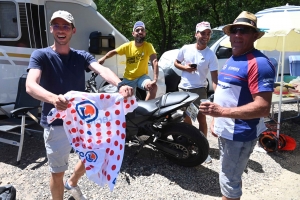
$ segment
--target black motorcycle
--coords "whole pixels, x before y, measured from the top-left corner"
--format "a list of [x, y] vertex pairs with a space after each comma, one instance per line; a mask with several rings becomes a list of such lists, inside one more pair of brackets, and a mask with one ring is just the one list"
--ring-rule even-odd
[[[183, 122], [183, 112], [198, 96], [197, 94], [186, 92], [170, 92], [158, 98], [146, 101], [141, 100], [137, 100], [138, 106], [133, 112], [126, 115], [126, 141], [138, 146], [139, 146], [141, 150], [144, 145], [148, 145], [155, 149], [159, 150], [171, 161], [181, 166], [192, 167], [199, 165], [204, 162], [208, 155], [209, 146], [208, 142], [203, 133], [192, 125]], [[91, 78], [87, 81], [86, 92], [116, 92], [116, 86], [108, 85], [98, 91], [96, 88], [96, 83], [95, 79], [98, 74], [92, 73]]]

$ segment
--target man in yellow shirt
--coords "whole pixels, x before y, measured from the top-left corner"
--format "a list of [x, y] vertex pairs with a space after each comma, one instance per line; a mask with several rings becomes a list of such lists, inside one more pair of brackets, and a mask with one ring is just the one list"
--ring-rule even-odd
[[[158, 68], [158, 64], [156, 52], [151, 43], [145, 41], [146, 34], [145, 25], [142, 21], [137, 21], [134, 25], [132, 34], [135, 40], [126, 43], [113, 50], [109, 51], [105, 56], [98, 60], [99, 64], [103, 64], [106, 59], [111, 57], [117, 54], [126, 56], [126, 66], [122, 81], [118, 87], [118, 88], [122, 85], [127, 85], [133, 87], [136, 92], [136, 87], [138, 87], [149, 92], [147, 92], [146, 100], [152, 99], [156, 97], [157, 88], [156, 81], [157, 83], [159, 69]], [[150, 58], [153, 69], [153, 81], [148, 75], [148, 64]]]

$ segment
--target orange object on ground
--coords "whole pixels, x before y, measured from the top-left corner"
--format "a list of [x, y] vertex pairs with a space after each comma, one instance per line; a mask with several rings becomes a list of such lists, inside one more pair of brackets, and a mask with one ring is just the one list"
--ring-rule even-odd
[[279, 134], [279, 138], [277, 138], [277, 133], [274, 131], [265, 131], [260, 135], [259, 142], [263, 149], [267, 151], [268, 152], [273, 152], [277, 150], [286, 150], [290, 151], [295, 149], [296, 147], [296, 140], [291, 137], [284, 134]]

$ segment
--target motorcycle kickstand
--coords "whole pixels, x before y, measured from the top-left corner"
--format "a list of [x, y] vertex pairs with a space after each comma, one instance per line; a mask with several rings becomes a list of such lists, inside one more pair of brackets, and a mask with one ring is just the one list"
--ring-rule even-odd
[[139, 144], [138, 151], [137, 149], [133, 156], [128, 163], [128, 167], [127, 166], [124, 171], [126, 181], [127, 181], [129, 185], [130, 183], [130, 181], [129, 176], [127, 172], [127, 170], [128, 168], [131, 169], [131, 166], [134, 160], [140, 152], [142, 149], [144, 145], [144, 141], [140, 140], [136, 135], [135, 137], [137, 140]]

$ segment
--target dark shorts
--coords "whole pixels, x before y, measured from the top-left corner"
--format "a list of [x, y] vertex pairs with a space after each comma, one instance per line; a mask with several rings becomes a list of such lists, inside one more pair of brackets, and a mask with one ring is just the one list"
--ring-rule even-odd
[[207, 99], [207, 88], [205, 87], [200, 87], [202, 88], [187, 89], [179, 88], [179, 91], [184, 91], [198, 94], [200, 96], [193, 102], [198, 108], [200, 105], [200, 100], [203, 99]]

